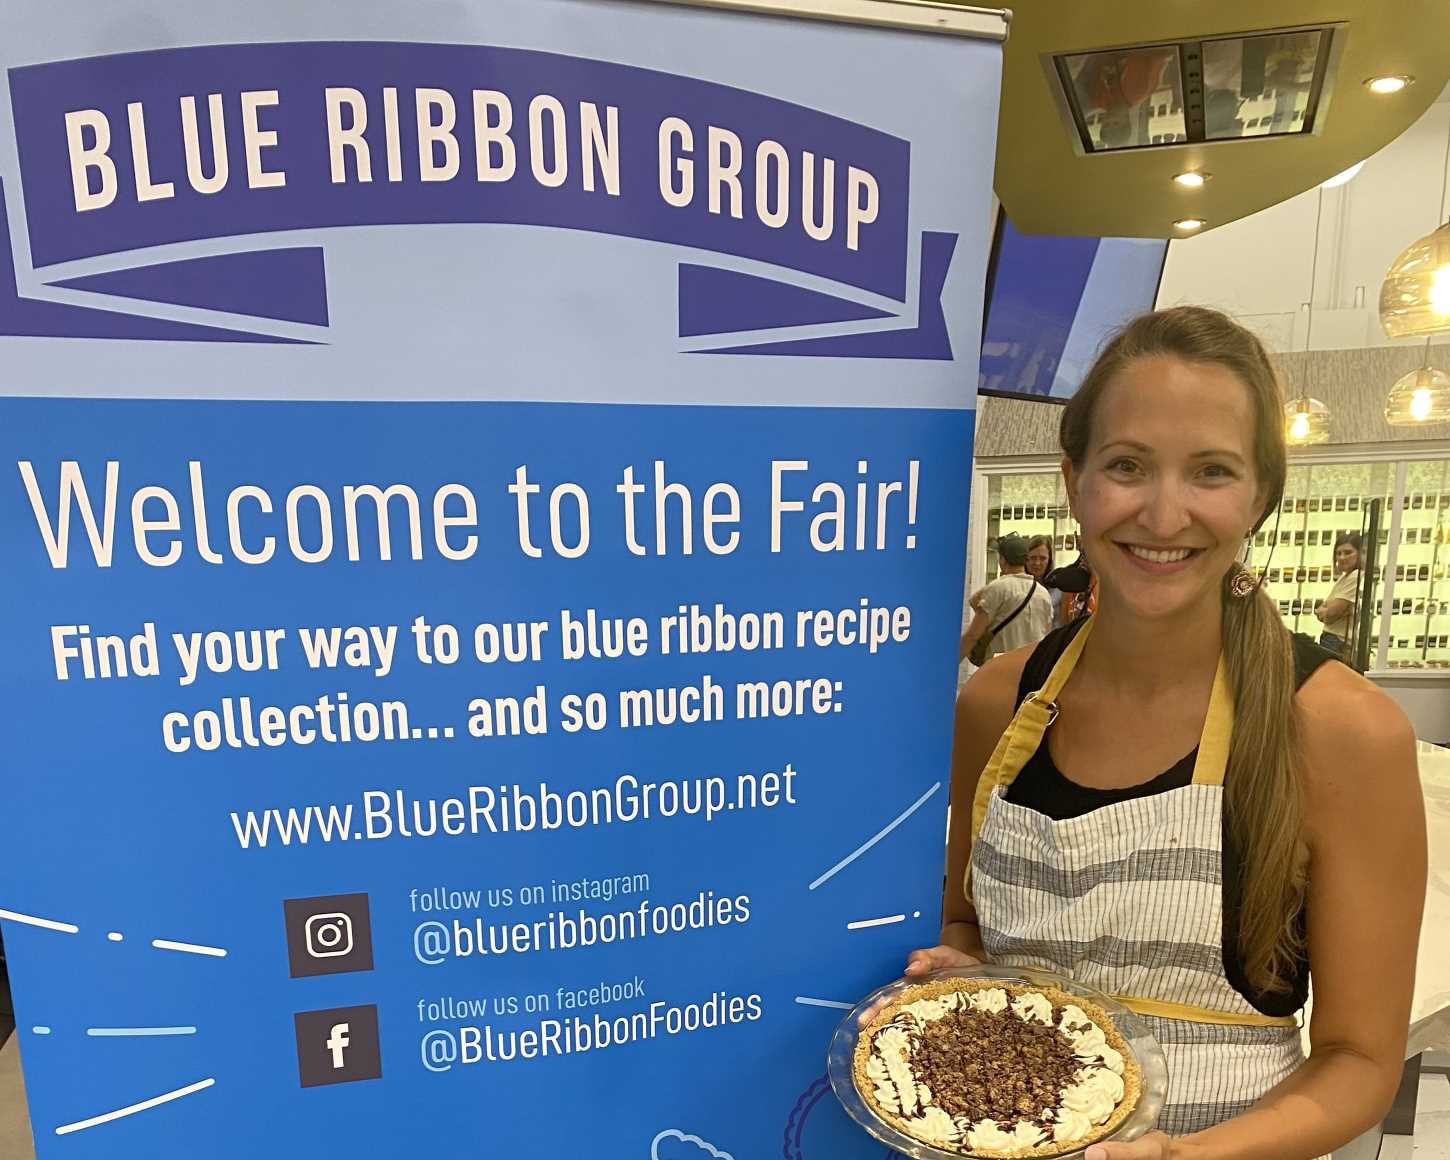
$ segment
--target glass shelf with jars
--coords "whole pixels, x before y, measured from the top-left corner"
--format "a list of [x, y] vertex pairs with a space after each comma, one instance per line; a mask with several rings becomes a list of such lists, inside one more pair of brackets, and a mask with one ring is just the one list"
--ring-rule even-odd
[[[1319, 639], [1326, 627], [1316, 613], [1328, 596], [1342, 573], [1336, 562], [1336, 548], [1345, 538], [1356, 537], [1362, 546], [1367, 528], [1369, 500], [1379, 496], [1388, 502], [1394, 485], [1393, 463], [1294, 464], [1288, 471], [1284, 496], [1279, 508], [1252, 538], [1247, 564], [1265, 578], [1265, 590], [1276, 601], [1287, 628]], [[1352, 642], [1358, 629], [1358, 617], [1352, 617], [1348, 629], [1336, 624]]]
[[[1289, 470], [1284, 500], [1249, 544], [1247, 564], [1264, 575], [1266, 588], [1290, 629], [1318, 639], [1325, 627], [1315, 613], [1339, 578], [1334, 551], [1342, 536], [1367, 536], [1370, 500], [1381, 500], [1371, 600], [1368, 605], [1368, 669], [1450, 677], [1450, 453], [1416, 460], [1377, 457], [1363, 461], [1341, 460], [1323, 453], [1313, 458], [1299, 453]], [[1078, 548], [1060, 472], [1047, 460], [1029, 465], [977, 465], [973, 502], [975, 557], [968, 564], [972, 592], [997, 576], [996, 537], [1007, 532], [1051, 538], [1055, 564], [1070, 562]], [[1358, 633], [1359, 608], [1350, 631]]]
[[1389, 628], [1384, 665], [1388, 669], [1450, 672], [1450, 580], [1446, 577], [1450, 559], [1450, 460], [1426, 460], [1404, 464], [1403, 502], [1384, 539], [1394, 538], [1394, 548], [1387, 572], [1380, 577], [1376, 604], [1389, 610]]
[[[986, 542], [985, 578], [973, 584], [975, 590], [998, 576], [998, 559], [995, 551], [997, 536], [1015, 532], [1028, 540], [1046, 536], [1052, 544], [1052, 564], [1063, 563], [1075, 557], [1077, 549], [1076, 526], [1072, 520], [1061, 475], [1057, 470], [1018, 474], [994, 475], [987, 477]], [[978, 576], [976, 570], [969, 568], [969, 576]]]

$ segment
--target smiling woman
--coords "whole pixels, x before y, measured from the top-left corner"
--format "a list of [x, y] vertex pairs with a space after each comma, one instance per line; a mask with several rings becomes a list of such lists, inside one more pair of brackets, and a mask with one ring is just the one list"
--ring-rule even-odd
[[[1099, 587], [1098, 612], [1027, 648], [991, 660], [967, 683], [958, 701], [946, 894], [940, 946], [912, 952], [906, 974], [981, 961], [1050, 968], [1117, 997], [1147, 1020], [1168, 1058], [1170, 1087], [1159, 1131], [1137, 1142], [1093, 1145], [1087, 1160], [1160, 1160], [1174, 1158], [1313, 1160], [1354, 1138], [1386, 1112], [1401, 1069], [1425, 879], [1424, 827], [1411, 728], [1393, 703], [1307, 638], [1291, 636], [1239, 558], [1247, 538], [1280, 503], [1286, 472], [1279, 386], [1261, 343], [1221, 313], [1183, 306], [1135, 319], [1105, 349], [1061, 417], [1065, 489]], [[1312, 964], [1315, 1001], [1311, 1055], [1304, 1059], [1296, 1017], [1307, 996]]]

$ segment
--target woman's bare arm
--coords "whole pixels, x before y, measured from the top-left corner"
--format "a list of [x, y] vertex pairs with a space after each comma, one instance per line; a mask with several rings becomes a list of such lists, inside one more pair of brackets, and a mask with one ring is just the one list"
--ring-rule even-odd
[[1316, 605], [1315, 614], [1318, 619], [1325, 623], [1341, 619], [1349, 614], [1354, 606], [1351, 602], [1342, 598], [1331, 598]]
[[986, 633], [990, 627], [990, 618], [988, 613], [980, 608], [975, 608], [973, 619], [959, 641], [959, 660], [965, 660], [977, 643]]
[[1021, 649], [992, 659], [974, 674], [958, 694], [951, 765], [950, 811], [941, 943], [980, 959], [984, 957], [974, 911], [962, 888], [970, 855], [972, 809], [979, 777], [1013, 715], [1016, 692], [1030, 649]]

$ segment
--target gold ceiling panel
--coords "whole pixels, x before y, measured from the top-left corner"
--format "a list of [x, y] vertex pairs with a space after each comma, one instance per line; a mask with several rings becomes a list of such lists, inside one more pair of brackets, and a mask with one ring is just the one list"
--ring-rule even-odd
[[[1172, 224], [1184, 218], [1203, 219], [1207, 230], [1269, 207], [1314, 186], [1377, 151], [1409, 127], [1433, 103], [1450, 78], [1450, 0], [1018, 0], [1006, 46], [995, 187], [1015, 226], [1027, 233], [1160, 237], [1184, 236]], [[1086, 153], [1063, 94], [1053, 58], [1129, 46], [1167, 44], [1314, 26], [1334, 26], [1334, 42], [1313, 131]], [[1368, 77], [1407, 73], [1416, 82], [1393, 96], [1374, 95], [1362, 84]], [[1213, 175], [1202, 187], [1187, 190], [1173, 183], [1174, 174], [1198, 170]]]

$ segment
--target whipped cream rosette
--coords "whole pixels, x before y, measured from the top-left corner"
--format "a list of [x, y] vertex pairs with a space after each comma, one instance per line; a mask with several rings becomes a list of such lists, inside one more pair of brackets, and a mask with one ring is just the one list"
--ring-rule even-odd
[[856, 1086], [875, 1113], [901, 1132], [936, 1148], [982, 1158], [1044, 1156], [1080, 1149], [1114, 1131], [1137, 1105], [1141, 1082], [1139, 1068], [1109, 1016], [1092, 1002], [1051, 987], [954, 977], [906, 988], [861, 1031], [852, 1065]]

